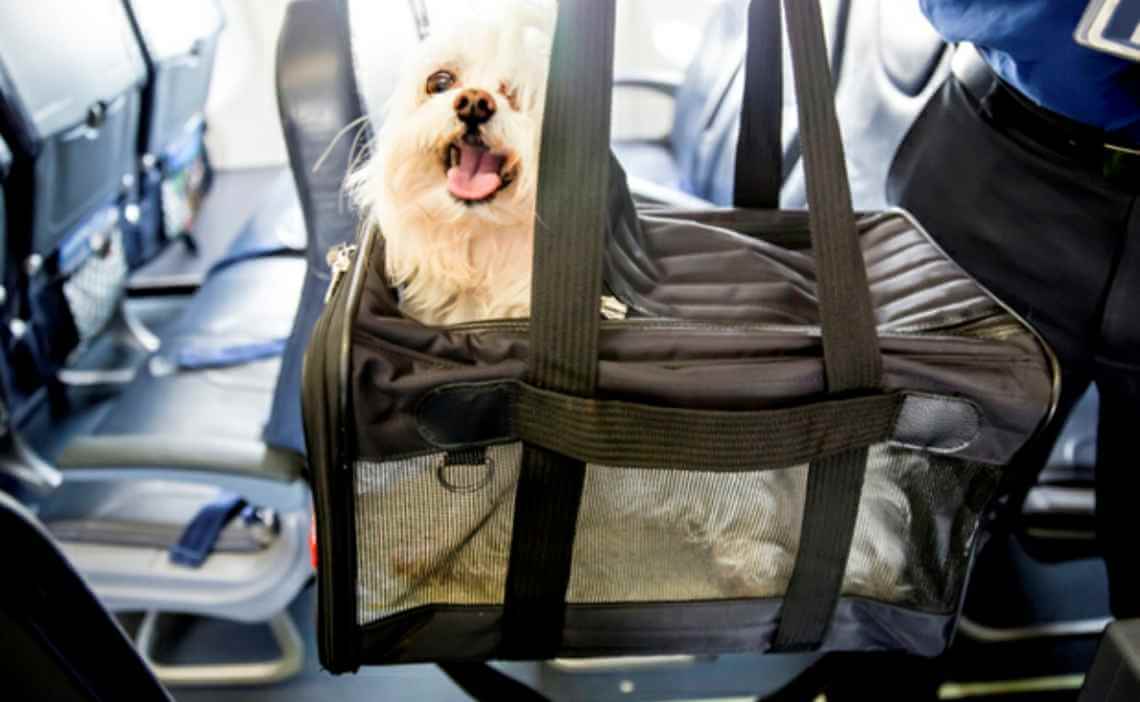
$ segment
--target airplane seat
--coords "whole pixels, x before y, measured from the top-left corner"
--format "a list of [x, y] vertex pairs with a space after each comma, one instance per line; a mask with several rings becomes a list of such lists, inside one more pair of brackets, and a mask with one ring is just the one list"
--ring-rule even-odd
[[[31, 405], [33, 397], [66, 366], [78, 350], [105, 330], [120, 310], [127, 272], [124, 232], [129, 228], [130, 211], [124, 206], [136, 180], [135, 153], [145, 66], [124, 10], [118, 0], [97, 0], [78, 4], [64, 0], [45, 0], [33, 3], [7, 3], [0, 6], [0, 128], [14, 156], [9, 182], [9, 236], [6, 244], [2, 336], [9, 361], [10, 410], [18, 414]], [[44, 51], [43, 41], [68, 50]]]
[[123, 0], [147, 64], [147, 78], [142, 95], [143, 103], [137, 153], [139, 161], [139, 217], [128, 246], [128, 260], [133, 270], [160, 252], [166, 243], [190, 234], [204, 195], [210, 184], [210, 171], [203, 141], [205, 129], [204, 112], [220, 34], [224, 24], [224, 15], [217, 0], [185, 0], [175, 3], [159, 0]]
[[[859, 210], [879, 210], [887, 207], [885, 187], [889, 168], [900, 143], [924, 107], [949, 74], [952, 51], [929, 23], [918, 3], [883, 0], [872, 2], [846, 0], [850, 3], [841, 41], [833, 41], [836, 103], [851, 180], [853, 202]], [[801, 159], [785, 180], [781, 201], [785, 207], [806, 207], [806, 188]]]
[[[145, 64], [122, 1], [96, 0], [79, 6], [66, 0], [49, 0], [0, 11], [0, 76], [0, 124], [13, 149], [12, 173], [5, 185], [10, 213], [6, 278], [8, 321], [0, 328], [8, 369], [5, 400], [24, 400], [4, 436], [0, 473], [35, 478], [40, 489], [31, 498], [91, 587], [113, 609], [147, 612], [136, 644], [163, 681], [193, 684], [262, 684], [286, 678], [301, 670], [304, 648], [286, 608], [312, 577], [307, 543], [310, 502], [300, 455], [268, 445], [263, 437], [277, 389], [281, 353], [292, 330], [305, 277], [307, 236], [295, 192], [287, 187], [260, 208], [181, 313], [150, 349], [153, 353], [107, 396], [89, 406], [61, 407], [37, 401], [87, 331], [94, 339], [107, 331], [81, 325], [68, 307], [69, 273], [79, 272], [87, 299], [113, 276], [118, 306], [127, 273], [124, 233], [130, 223], [128, 204], [141, 143], [183, 120], [151, 114], [140, 139], [139, 119]], [[166, 667], [153, 660], [160, 614], [168, 612], [269, 624], [281, 652], [278, 660]], [[47, 37], [70, 51], [45, 55], [41, 44]], [[189, 542], [196, 556], [186, 563], [176, 559]], [[88, 260], [118, 264], [88, 272]], [[296, 385], [285, 390], [299, 406]], [[44, 429], [32, 437], [31, 423]], [[68, 395], [83, 388], [63, 387]]]
[[[62, 473], [63, 481], [39, 506], [45, 523], [59, 538], [64, 550], [110, 609], [146, 612], [136, 643], [161, 680], [169, 684], [263, 685], [291, 677], [302, 668], [304, 648], [287, 608], [312, 576], [307, 540], [312, 499], [302, 477], [305, 462], [296, 452], [267, 443], [264, 432], [276, 397], [280, 392], [281, 356], [294, 324], [306, 272], [306, 259], [290, 253], [307, 239], [300, 210], [291, 188], [263, 205], [234, 243], [230, 255], [216, 265], [179, 315], [160, 335], [160, 346], [116, 394], [91, 408], [80, 432], [48, 431], [35, 448]], [[163, 665], [153, 660], [162, 613], [178, 613], [269, 625], [281, 654], [276, 660], [205, 665]], [[182, 540], [192, 537], [198, 517], [239, 499], [267, 518], [248, 523], [232, 512], [212, 535], [206, 557], [192, 565], [177, 562], [173, 555]], [[292, 244], [286, 255], [260, 252], [246, 244], [276, 240]], [[236, 538], [247, 546], [235, 550], [225, 545]], [[140, 512], [146, 503], [158, 507]]]
[[[342, 200], [341, 184], [353, 154], [352, 139], [335, 141], [344, 126], [362, 115], [342, 24], [322, 3], [301, 1], [290, 5], [279, 45], [278, 94], [297, 186], [262, 207], [222, 261], [216, 264], [176, 322], [161, 335], [161, 346], [126, 387], [96, 409], [83, 430], [42, 450], [63, 473], [63, 484], [39, 504], [45, 522], [106, 604], [113, 609], [147, 611], [137, 645], [166, 683], [263, 684], [288, 677], [300, 668], [304, 649], [285, 608], [311, 576], [307, 537], [311, 497], [301, 477], [304, 466], [299, 383], [303, 352], [329, 283], [327, 249], [355, 237], [357, 223]], [[270, 624], [282, 654], [276, 662], [205, 666], [163, 666], [153, 660], [158, 615], [166, 611]], [[242, 497], [266, 519], [231, 518], [213, 531], [213, 551], [195, 568], [176, 562], [174, 553], [200, 516], [233, 505]], [[293, 246], [267, 251], [248, 244], [277, 237]], [[312, 71], [313, 66], [340, 66], [334, 72]], [[301, 243], [309, 258], [291, 255]]]
[[[855, 2], [848, 0], [823, 0], [821, 4], [831, 50], [836, 98], [856, 208], [865, 210], [885, 208], [885, 184], [888, 165], [910, 125], [949, 72], [949, 49], [935, 32], [915, 3]], [[745, 24], [742, 18], [748, 7], [744, 0], [727, 0], [718, 7], [706, 30], [702, 44], [681, 85], [675, 87], [674, 126], [668, 140], [657, 142], [616, 142], [613, 149], [633, 178], [632, 189], [637, 193], [639, 179], [674, 188], [718, 206], [732, 205], [737, 142], [744, 85], [743, 64], [746, 47]], [[795, 209], [806, 207], [806, 192], [800, 152], [790, 63], [786, 40], [783, 73], [784, 106], [782, 139], [785, 147], [784, 182], [781, 197], [782, 208]], [[676, 164], [676, 173], [662, 165], [666, 162]]]
[[708, 149], [710, 120], [716, 113], [732, 81], [741, 70], [746, 46], [746, 16], [748, 5], [747, 0], [727, 0], [719, 4], [706, 25], [700, 45], [680, 82], [671, 84], [665, 81], [638, 80], [634, 77], [617, 76], [615, 88], [620, 91], [628, 88], [649, 89], [673, 98], [673, 123], [668, 135], [661, 139], [614, 140], [613, 152], [630, 175], [648, 180], [658, 185], [700, 197], [709, 193], [693, 176], [699, 153]]
[[350, 7], [345, 0], [329, 3], [307, 0], [296, 0], [290, 5], [280, 37], [277, 58], [277, 94], [292, 174], [299, 194], [309, 241], [307, 274], [291, 336], [286, 343], [278, 389], [266, 435], [270, 443], [303, 454], [305, 450], [299, 398], [302, 366], [312, 329], [320, 315], [330, 283], [329, 253], [334, 247], [355, 241], [359, 225], [355, 212], [344, 191], [344, 178], [360, 157], [370, 135], [369, 126], [361, 119], [367, 114], [377, 121], [383, 102], [394, 86], [394, 67], [399, 66], [402, 52], [417, 41], [415, 19], [408, 4], [394, 5], [362, 2], [351, 6], [351, 11], [379, 13], [384, 21], [371, 22], [371, 16], [358, 18], [369, 26], [370, 41], [353, 43], [348, 35]]

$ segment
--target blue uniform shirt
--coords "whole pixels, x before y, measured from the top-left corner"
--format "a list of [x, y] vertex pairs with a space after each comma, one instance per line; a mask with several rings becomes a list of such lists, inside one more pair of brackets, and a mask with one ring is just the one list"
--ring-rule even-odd
[[937, 30], [950, 42], [970, 42], [977, 46], [997, 73], [1026, 96], [1045, 108], [1073, 119], [1114, 133], [1115, 140], [1135, 144], [1140, 143], [1140, 64], [1099, 52], [1077, 44], [1073, 35], [1089, 0], [920, 0], [922, 8]]

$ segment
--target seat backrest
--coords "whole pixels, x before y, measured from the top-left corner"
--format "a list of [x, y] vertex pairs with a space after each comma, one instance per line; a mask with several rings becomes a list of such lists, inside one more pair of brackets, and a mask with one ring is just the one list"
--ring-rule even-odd
[[[851, 180], [852, 196], [857, 209], [877, 210], [887, 207], [885, 187], [889, 168], [899, 145], [925, 105], [949, 74], [951, 50], [926, 19], [918, 2], [890, 0], [851, 0], [850, 14], [839, 49], [843, 52], [838, 58], [836, 102]], [[806, 207], [806, 187], [800, 162], [785, 180], [781, 200], [785, 207]]]
[[29, 3], [0, 3], [0, 100], [0, 130], [14, 153], [16, 169], [12, 177], [21, 193], [19, 210], [28, 209], [26, 216], [17, 217], [29, 228], [28, 254], [49, 255], [93, 210], [114, 200], [123, 191], [124, 177], [133, 178], [141, 86], [145, 77], [145, 65], [126, 12], [119, 0], [92, 0], [78, 4], [69, 0], [39, 0]]
[[[843, 132], [855, 206], [861, 209], [885, 208], [885, 181], [890, 162], [910, 125], [949, 72], [949, 49], [923, 16], [918, 3], [880, 0], [820, 0], [830, 46], [837, 107]], [[678, 96], [675, 125], [671, 145], [681, 169], [682, 187], [688, 192], [722, 206], [732, 204], [736, 149], [744, 87], [743, 60], [746, 47], [744, 21], [748, 0], [725, 0], [716, 12]], [[786, 209], [806, 207], [806, 192], [800, 152], [793, 82], [786, 41], [782, 67], [784, 92], [783, 139], [785, 150], [784, 179], [781, 202]]]
[[159, 254], [170, 240], [191, 234], [204, 192], [210, 181], [204, 143], [205, 123], [204, 115], [220, 34], [224, 25], [224, 14], [217, 0], [121, 0], [127, 10], [147, 64], [147, 79], [143, 94], [140, 130], [137, 147], [139, 159], [138, 220], [127, 238], [130, 268], [137, 268]]
[[[68, 0], [38, 0], [26, 3], [0, 3], [0, 130], [14, 156], [7, 184], [8, 232], [3, 284], [7, 293], [1, 307], [13, 378], [21, 396], [30, 396], [49, 383], [81, 341], [91, 338], [109, 321], [122, 294], [126, 273], [124, 204], [135, 183], [140, 96], [146, 67], [121, 0], [93, 0], [79, 4]], [[80, 269], [91, 274], [78, 278]]]
[[277, 63], [277, 94], [290, 164], [301, 203], [307, 231], [307, 273], [297, 316], [284, 353], [271, 418], [265, 433], [267, 444], [304, 454], [300, 401], [300, 381], [304, 354], [315, 323], [321, 312], [330, 277], [326, 254], [333, 246], [356, 239], [358, 221], [343, 192], [344, 179], [355, 157], [358, 143], [349, 127], [363, 116], [348, 33], [347, 8], [345, 1], [296, 0], [289, 6], [278, 44]]
[[121, 700], [167, 700], [172, 699], [140, 657], [129, 639], [64, 557], [48, 533], [22, 505], [0, 491], [0, 531], [5, 537], [5, 576], [0, 579], [0, 675], [6, 700], [40, 699], [67, 702], [87, 702]]
[[675, 96], [673, 128], [670, 137], [670, 144], [682, 175], [682, 188], [693, 194], [701, 195], [708, 190], [698, 177], [699, 163], [707, 159], [707, 153], [716, 137], [709, 128], [737, 76], [741, 72], [746, 49], [748, 0], [722, 0], [712, 14], [705, 28], [702, 40]]
[[141, 126], [140, 153], [160, 157], [180, 141], [189, 126], [200, 119], [205, 107], [219, 36], [224, 24], [224, 14], [217, 0], [123, 0], [131, 18], [148, 65], [149, 74]]
[[[675, 124], [670, 144], [679, 165], [682, 187], [687, 192], [722, 206], [729, 206], [733, 200], [735, 157], [744, 87], [743, 64], [747, 46], [746, 26], [749, 0], [722, 0], [705, 29], [705, 35], [679, 91], [675, 108]], [[792, 172], [798, 157], [796, 103], [789, 56], [785, 56], [782, 66], [771, 68], [783, 72], [784, 112], [782, 137], [789, 162], [785, 166], [785, 174]], [[842, 50], [841, 40], [852, 0], [820, 0], [827, 34], [831, 42], [833, 71], [837, 67]]]

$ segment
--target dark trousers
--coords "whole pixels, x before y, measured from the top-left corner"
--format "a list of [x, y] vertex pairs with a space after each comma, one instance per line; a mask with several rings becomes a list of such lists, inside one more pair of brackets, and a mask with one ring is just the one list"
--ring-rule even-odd
[[1013, 474], [1028, 486], [1043, 466], [1065, 416], [1092, 381], [1097, 384], [1101, 399], [1096, 487], [1098, 536], [1108, 569], [1112, 611], [1118, 617], [1140, 617], [1140, 549], [1136, 544], [1140, 511], [1140, 214], [1137, 208], [1140, 174], [1130, 160], [1131, 176], [1104, 165], [1104, 153], [1089, 130], [1044, 116], [1040, 119], [1011, 88], [999, 84], [978, 96], [952, 77], [924, 111], [898, 152], [888, 187], [888, 199], [913, 213], [953, 259], [1030, 322], [1052, 347], [1062, 367], [1061, 399], [1054, 424], [1018, 458]]

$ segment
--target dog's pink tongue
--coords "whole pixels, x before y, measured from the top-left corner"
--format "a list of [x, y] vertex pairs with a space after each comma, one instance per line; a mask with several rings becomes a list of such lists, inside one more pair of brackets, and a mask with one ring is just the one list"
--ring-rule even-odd
[[485, 200], [495, 194], [501, 186], [502, 182], [500, 174], [503, 158], [492, 154], [484, 148], [461, 143], [460, 147], [461, 155], [459, 165], [451, 168], [447, 173], [449, 189], [452, 195], [462, 200], [475, 201]]

